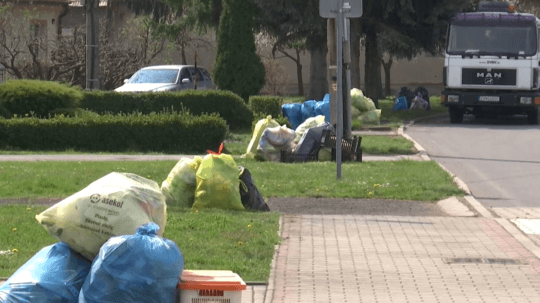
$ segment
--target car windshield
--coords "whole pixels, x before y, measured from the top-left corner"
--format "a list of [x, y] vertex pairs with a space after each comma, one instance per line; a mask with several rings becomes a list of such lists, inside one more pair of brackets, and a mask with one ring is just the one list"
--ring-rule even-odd
[[140, 71], [136, 74], [132, 78], [129, 83], [175, 83], [178, 75], [179, 69], [146, 69]]
[[457, 20], [452, 24], [450, 28], [447, 49], [448, 54], [457, 55], [501, 55], [530, 56], [536, 54], [537, 42], [536, 28], [533, 22], [529, 22], [520, 20], [491, 20], [487, 17], [474, 19], [471, 17], [466, 17], [470, 19]]

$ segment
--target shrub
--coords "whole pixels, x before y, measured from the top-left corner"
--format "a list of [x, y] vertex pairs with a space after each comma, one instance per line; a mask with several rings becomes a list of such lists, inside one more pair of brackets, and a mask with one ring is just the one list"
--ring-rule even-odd
[[229, 91], [209, 90], [185, 90], [177, 92], [141, 93], [126, 93], [98, 91], [85, 92], [85, 97], [81, 104], [81, 108], [90, 110], [100, 114], [110, 113], [113, 114], [139, 112], [143, 114], [149, 114], [153, 112], [159, 112], [185, 109], [194, 115], [200, 115], [204, 113], [217, 113], [223, 118], [232, 130], [236, 131], [244, 129], [249, 129], [253, 119], [253, 113], [240, 97]]
[[282, 115], [281, 112], [281, 106], [282, 100], [280, 97], [272, 96], [252, 96], [249, 100], [249, 104], [254, 114], [258, 113], [262, 113], [266, 115], [272, 115], [272, 117], [276, 118]]
[[256, 53], [255, 40], [253, 30], [255, 26], [254, 21], [254, 9], [253, 5], [243, 0], [228, 0], [222, 1], [223, 8], [217, 33], [217, 47], [213, 70], [213, 79], [219, 89], [229, 90], [237, 94], [247, 102], [249, 97], [253, 95], [258, 95], [264, 84], [265, 70], [260, 58]]
[[81, 151], [97, 151], [120, 152], [128, 151], [190, 153], [205, 153], [208, 149], [217, 150], [220, 143], [224, 140], [227, 129], [225, 121], [216, 114], [196, 116], [192, 116], [187, 113], [165, 112], [146, 115], [139, 113], [96, 116], [87, 113], [73, 117], [58, 116], [50, 119], [26, 118], [16, 118], [8, 120], [0, 120], [0, 147], [12, 147], [27, 150], [60, 150], [73, 149]]
[[60, 113], [64, 114], [72, 112], [78, 105], [83, 97], [82, 90], [56, 82], [36, 80], [9, 80], [0, 85], [0, 114], [7, 118], [11, 118], [15, 116], [33, 116], [42, 118], [46, 118]]

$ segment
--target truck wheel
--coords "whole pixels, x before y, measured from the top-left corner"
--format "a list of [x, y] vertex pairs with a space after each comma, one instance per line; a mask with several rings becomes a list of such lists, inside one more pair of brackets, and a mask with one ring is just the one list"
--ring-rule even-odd
[[539, 114], [538, 113], [538, 109], [535, 109], [528, 112], [527, 113], [527, 118], [528, 124], [534, 125], [538, 125], [538, 118]]
[[450, 121], [453, 124], [463, 123], [464, 110], [457, 107], [449, 107]]

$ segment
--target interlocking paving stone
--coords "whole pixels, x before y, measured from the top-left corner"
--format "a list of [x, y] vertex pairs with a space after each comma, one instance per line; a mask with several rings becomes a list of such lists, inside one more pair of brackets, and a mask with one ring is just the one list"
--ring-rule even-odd
[[[282, 232], [283, 241], [279, 248], [275, 262], [275, 290], [273, 294], [273, 303], [287, 302], [537, 302], [540, 297], [540, 261], [498, 223], [489, 218], [409, 217], [387, 216], [339, 216], [307, 215], [301, 216], [285, 215], [283, 219]], [[527, 264], [446, 264], [444, 258], [517, 259]]]

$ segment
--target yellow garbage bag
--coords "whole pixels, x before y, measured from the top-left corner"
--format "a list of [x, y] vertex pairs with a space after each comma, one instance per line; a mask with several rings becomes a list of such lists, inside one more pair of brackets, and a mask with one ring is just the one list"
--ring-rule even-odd
[[295, 131], [296, 135], [295, 139], [292, 141], [297, 144], [298, 144], [304, 133], [310, 128], [315, 127], [325, 122], [325, 116], [323, 115], [318, 115], [320, 116], [312, 117], [307, 119], [301, 124], [298, 127]]
[[197, 180], [197, 185], [192, 209], [211, 208], [216, 208], [228, 210], [244, 210], [240, 195], [239, 188], [240, 184], [238, 167], [231, 155], [225, 154], [216, 155], [210, 154], [204, 157], [196, 174]]
[[369, 98], [365, 96], [361, 90], [354, 88], [351, 91], [351, 105], [356, 108], [360, 111], [363, 112], [372, 111], [376, 109], [376, 107], [373, 101]]
[[160, 228], [158, 232], [159, 237], [163, 235], [166, 222], [166, 205], [165, 198], [156, 182], [134, 174], [113, 172], [95, 181], [82, 190], [52, 206], [36, 216], [36, 220], [48, 231], [50, 235], [67, 244], [74, 250], [91, 260], [97, 255], [101, 246], [112, 236], [127, 235], [134, 234], [139, 226], [151, 222], [156, 223]]
[[254, 159], [257, 153], [257, 148], [259, 144], [260, 139], [265, 129], [268, 128], [276, 127], [280, 126], [278, 122], [273, 119], [270, 114], [267, 118], [259, 120], [256, 125], [250, 142], [247, 149], [246, 154], [242, 155], [241, 158], [247, 158]]
[[185, 158], [180, 159], [171, 171], [166, 180], [161, 184], [161, 189], [166, 198], [167, 205], [171, 206], [171, 205], [190, 208], [194, 202], [195, 191], [197, 183], [196, 174], [202, 161], [202, 157], [196, 156], [193, 159]]

